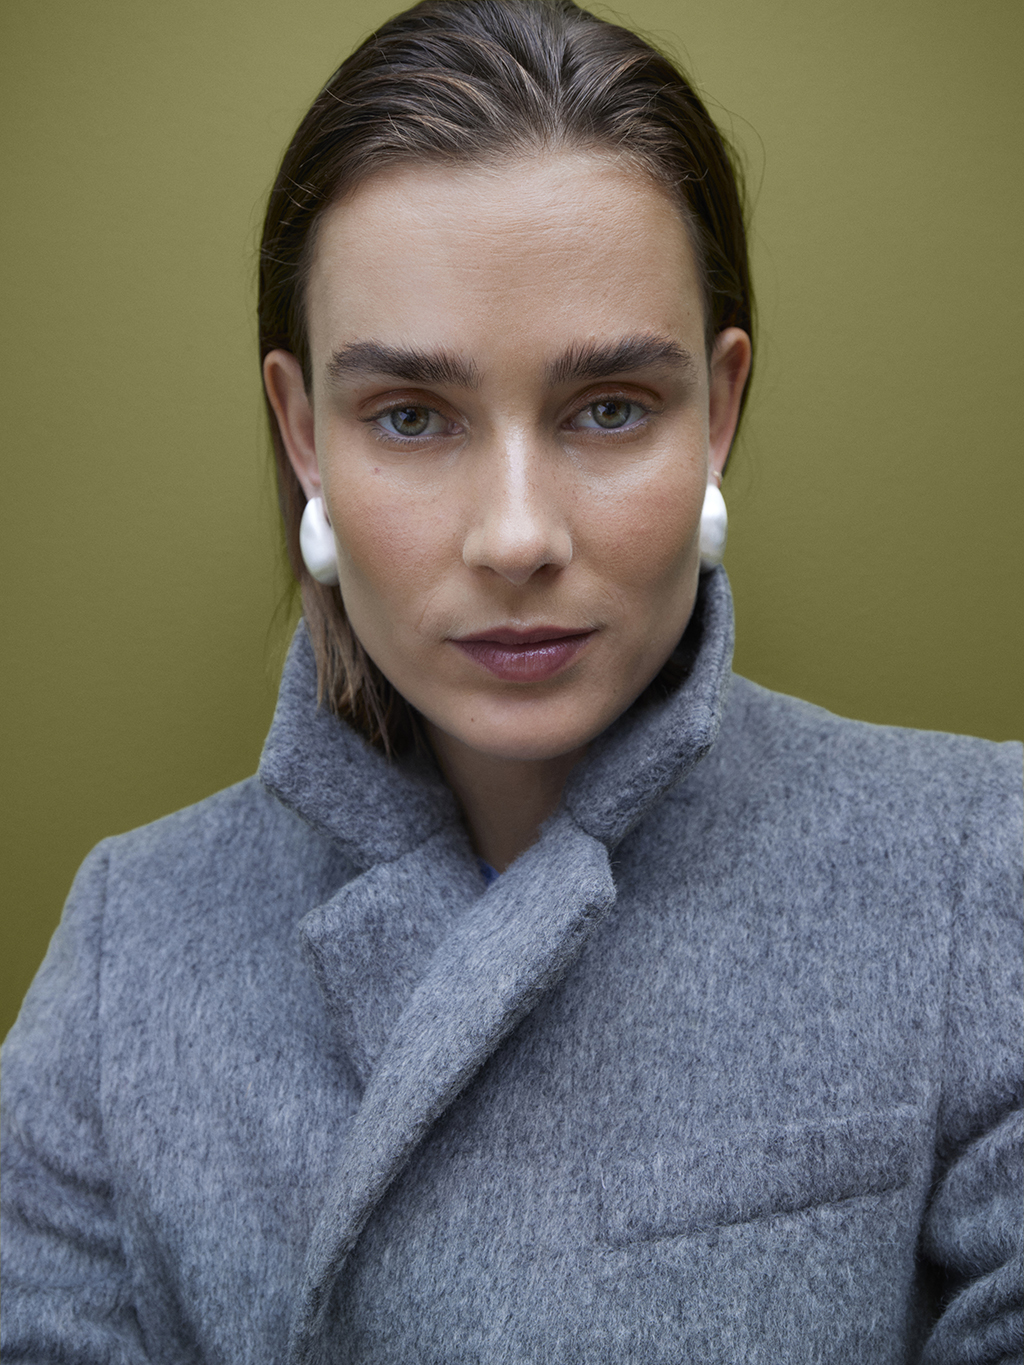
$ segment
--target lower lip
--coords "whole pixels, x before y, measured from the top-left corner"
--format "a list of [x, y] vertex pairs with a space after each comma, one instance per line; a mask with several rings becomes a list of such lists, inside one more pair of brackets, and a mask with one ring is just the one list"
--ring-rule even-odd
[[594, 632], [587, 634], [519, 645], [502, 644], [490, 641], [451, 641], [462, 651], [496, 677], [504, 681], [527, 683], [543, 681], [556, 675], [580, 654], [592, 637]]

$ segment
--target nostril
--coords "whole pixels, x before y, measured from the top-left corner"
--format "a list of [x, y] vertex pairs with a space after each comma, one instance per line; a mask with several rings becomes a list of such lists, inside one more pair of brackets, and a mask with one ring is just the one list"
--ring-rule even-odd
[[493, 571], [518, 587], [537, 574], [544, 571], [556, 572], [568, 566], [573, 556], [572, 540], [567, 528], [554, 526], [533, 529], [532, 534], [515, 533], [510, 526], [484, 526], [474, 529], [466, 539], [462, 558], [469, 568]]

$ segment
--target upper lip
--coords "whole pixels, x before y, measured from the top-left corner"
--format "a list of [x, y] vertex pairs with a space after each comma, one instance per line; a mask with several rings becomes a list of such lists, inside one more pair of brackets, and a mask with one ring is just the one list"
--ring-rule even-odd
[[527, 645], [581, 636], [592, 633], [592, 627], [573, 628], [554, 625], [537, 627], [530, 629], [520, 629], [512, 627], [499, 627], [485, 630], [480, 632], [452, 638], [456, 643], [467, 643], [482, 642], [506, 645]]

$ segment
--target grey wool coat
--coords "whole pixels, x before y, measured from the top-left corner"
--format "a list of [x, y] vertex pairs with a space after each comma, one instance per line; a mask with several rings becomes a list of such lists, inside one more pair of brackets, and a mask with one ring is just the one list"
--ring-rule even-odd
[[317, 704], [313, 654], [301, 628], [292, 646], [258, 776], [171, 817], [101, 844], [83, 865], [49, 952], [4, 1049], [4, 1361], [186, 1365], [456, 1365], [461, 1362], [692, 1365], [975, 1365], [1021, 1360], [1021, 747], [850, 722], [731, 676], [732, 606], [723, 572], [706, 578], [687, 637], [691, 671], [671, 696], [632, 707], [592, 748], [538, 842], [487, 887], [448, 790], [429, 767], [388, 763]]

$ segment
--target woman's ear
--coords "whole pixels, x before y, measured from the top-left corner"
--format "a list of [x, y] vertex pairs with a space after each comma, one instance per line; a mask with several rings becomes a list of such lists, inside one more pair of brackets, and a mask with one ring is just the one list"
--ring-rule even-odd
[[734, 327], [723, 330], [715, 339], [709, 370], [709, 460], [711, 469], [720, 476], [724, 470], [739, 417], [741, 397], [751, 368], [752, 348], [749, 335], [743, 330]]
[[308, 499], [322, 495], [320, 475], [315, 448], [313, 410], [306, 391], [300, 364], [293, 354], [281, 348], [268, 353], [263, 360], [263, 377], [268, 398], [276, 417], [288, 458]]

